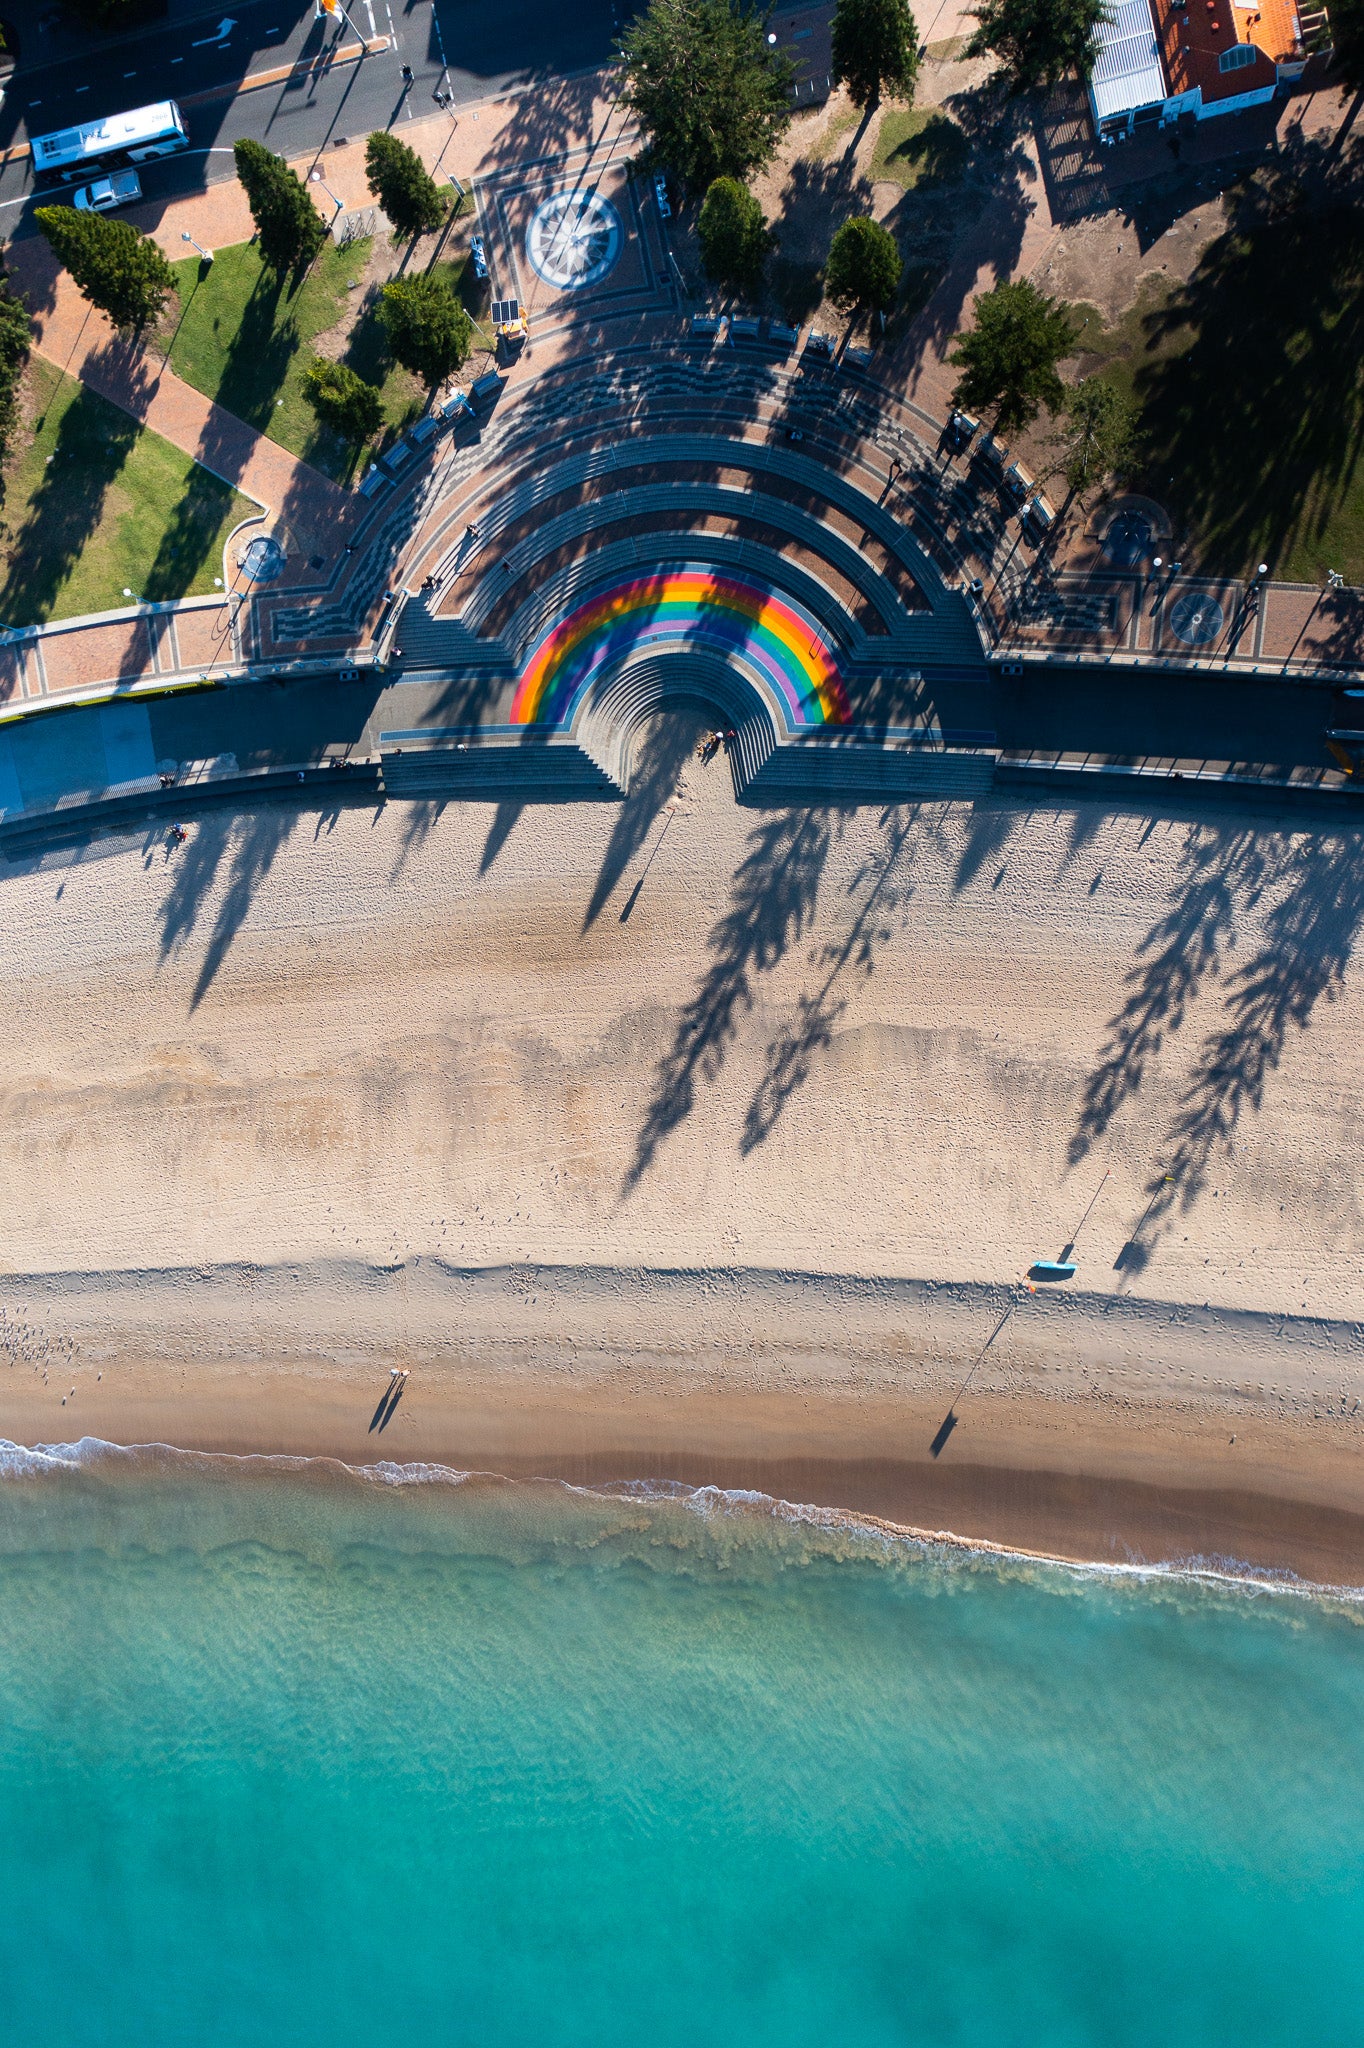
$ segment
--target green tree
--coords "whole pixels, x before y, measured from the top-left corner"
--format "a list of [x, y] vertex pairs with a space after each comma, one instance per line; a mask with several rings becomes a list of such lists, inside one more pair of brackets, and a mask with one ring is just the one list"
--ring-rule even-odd
[[264, 263], [278, 274], [310, 264], [326, 238], [327, 227], [302, 182], [283, 160], [254, 139], [241, 139], [233, 145], [238, 178], [246, 192]]
[[1059, 451], [1061, 471], [1068, 487], [1067, 503], [1101, 485], [1108, 477], [1120, 475], [1131, 453], [1134, 441], [1135, 419], [1133, 404], [1117, 387], [1098, 376], [1091, 376], [1066, 393], [1052, 445]]
[[46, 239], [87, 300], [106, 313], [117, 329], [137, 332], [156, 321], [174, 290], [173, 272], [158, 245], [125, 221], [60, 205], [36, 208], [34, 217]]
[[708, 275], [717, 282], [744, 291], [753, 291], [759, 285], [771, 238], [760, 203], [737, 178], [718, 178], [709, 187], [697, 222], [703, 262]]
[[862, 307], [887, 312], [894, 305], [901, 282], [902, 261], [896, 242], [888, 230], [868, 216], [856, 216], [844, 222], [833, 237], [825, 273], [827, 294], [838, 309], [849, 314]]
[[[20, 380], [29, 355], [31, 342], [31, 323], [25, 302], [13, 293], [7, 277], [0, 271], [0, 466], [7, 454], [17, 415], [17, 399]], [[3, 476], [0, 474], [0, 498], [3, 498]]]
[[428, 274], [393, 281], [383, 287], [380, 306], [392, 353], [400, 363], [433, 387], [461, 364], [469, 353], [473, 333], [471, 319], [443, 278]]
[[691, 193], [704, 191], [719, 177], [744, 178], [769, 164], [790, 124], [793, 65], [773, 52], [765, 38], [766, 16], [734, 0], [649, 0], [648, 10], [633, 22], [615, 46], [625, 72], [620, 102], [635, 115], [648, 140], [641, 162], [669, 169]]
[[1071, 70], [1087, 81], [1094, 67], [1096, 30], [1111, 17], [1108, 0], [981, 0], [970, 11], [979, 24], [963, 54], [968, 57], [994, 55], [1010, 77], [1015, 93], [1054, 83]]
[[832, 27], [832, 68], [835, 82], [845, 84], [855, 105], [865, 110], [875, 110], [885, 93], [907, 103], [913, 99], [920, 59], [918, 31], [907, 0], [838, 0]]
[[1335, 66], [1347, 85], [1357, 92], [1364, 92], [1364, 0], [1329, 0], [1327, 11]]
[[1056, 413], [1066, 396], [1055, 365], [1072, 350], [1078, 335], [1068, 309], [1026, 281], [1002, 282], [974, 300], [975, 327], [955, 338], [957, 345], [948, 360], [962, 371], [952, 394], [954, 404], [969, 411], [994, 410], [998, 427], [1007, 432], [1030, 424], [1043, 406]]
[[384, 417], [381, 393], [348, 366], [326, 358], [315, 358], [305, 374], [304, 385], [307, 398], [319, 418], [350, 442], [359, 443], [369, 439], [378, 432]]
[[434, 231], [443, 221], [447, 207], [434, 182], [414, 150], [386, 130], [370, 134], [366, 148], [367, 184], [399, 235], [413, 237]]

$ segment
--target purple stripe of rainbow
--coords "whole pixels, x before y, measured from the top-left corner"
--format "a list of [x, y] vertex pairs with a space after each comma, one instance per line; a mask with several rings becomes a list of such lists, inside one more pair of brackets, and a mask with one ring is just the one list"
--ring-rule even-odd
[[511, 723], [569, 725], [585, 691], [606, 666], [651, 646], [686, 644], [740, 657], [756, 670], [780, 698], [792, 728], [848, 723], [850, 711], [846, 690], [830, 650], [823, 643], [814, 624], [787, 601], [748, 583], [706, 570], [667, 570], [615, 583], [585, 599], [551, 630], [530, 657], [514, 696]]

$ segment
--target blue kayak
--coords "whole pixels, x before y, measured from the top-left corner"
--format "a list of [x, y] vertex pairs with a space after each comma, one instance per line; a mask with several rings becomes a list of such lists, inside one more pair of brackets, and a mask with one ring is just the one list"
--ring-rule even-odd
[[1077, 1266], [1073, 1263], [1043, 1260], [1038, 1260], [1033, 1263], [1029, 1270], [1030, 1277], [1047, 1280], [1063, 1280], [1073, 1278]]

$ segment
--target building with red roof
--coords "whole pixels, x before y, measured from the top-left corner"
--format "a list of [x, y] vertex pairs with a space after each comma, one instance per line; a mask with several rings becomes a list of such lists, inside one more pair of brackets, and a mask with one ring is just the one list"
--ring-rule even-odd
[[1090, 97], [1100, 141], [1112, 143], [1144, 127], [1204, 119], [1266, 103], [1305, 70], [1307, 54], [1300, 10], [1291, 0], [1175, 0], [1118, 0], [1098, 33]]

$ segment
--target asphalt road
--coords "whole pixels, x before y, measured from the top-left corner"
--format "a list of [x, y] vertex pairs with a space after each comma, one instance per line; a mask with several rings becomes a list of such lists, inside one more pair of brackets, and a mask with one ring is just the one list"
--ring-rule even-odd
[[[149, 198], [166, 198], [233, 175], [231, 144], [250, 136], [289, 156], [317, 149], [339, 135], [362, 134], [434, 112], [434, 90], [448, 90], [458, 105], [528, 81], [562, 75], [605, 62], [631, 0], [497, 0], [490, 7], [468, 0], [346, 1], [357, 32], [392, 36], [392, 46], [381, 53], [301, 79], [240, 93], [242, 80], [356, 42], [345, 22], [315, 21], [311, 0], [223, 0], [210, 11], [191, 12], [173, 1], [169, 19], [139, 34], [115, 39], [71, 36], [56, 22], [43, 26], [52, 8], [9, 6], [20, 33], [20, 60], [0, 109], [0, 148], [85, 120], [169, 98], [213, 97], [183, 108], [192, 144], [187, 153], [143, 168], [142, 181]], [[25, 232], [32, 182], [26, 158], [0, 170], [0, 233]], [[405, 62], [416, 76], [406, 91], [400, 72]]]

